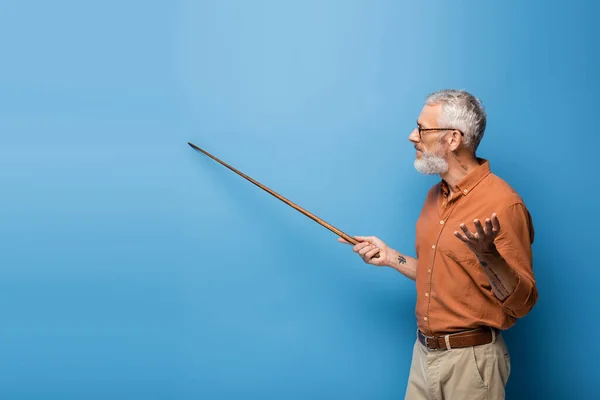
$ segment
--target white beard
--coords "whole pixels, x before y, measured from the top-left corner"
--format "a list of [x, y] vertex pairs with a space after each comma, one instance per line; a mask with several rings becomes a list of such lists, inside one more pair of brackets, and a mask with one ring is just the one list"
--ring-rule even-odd
[[447, 160], [443, 157], [439, 155], [432, 153], [426, 152], [428, 153], [423, 153], [421, 158], [415, 158], [414, 165], [416, 170], [424, 174], [432, 175], [433, 174], [440, 174], [444, 173], [448, 171], [448, 164]]

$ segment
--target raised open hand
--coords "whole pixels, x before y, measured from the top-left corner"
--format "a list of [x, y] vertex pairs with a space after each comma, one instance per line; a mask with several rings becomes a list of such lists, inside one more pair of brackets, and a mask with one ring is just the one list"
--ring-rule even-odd
[[478, 219], [474, 219], [475, 232], [471, 232], [463, 222], [460, 227], [464, 234], [457, 231], [454, 232], [454, 235], [463, 242], [477, 255], [497, 252], [494, 241], [500, 230], [500, 224], [496, 214], [494, 212], [490, 218], [485, 219], [485, 228]]

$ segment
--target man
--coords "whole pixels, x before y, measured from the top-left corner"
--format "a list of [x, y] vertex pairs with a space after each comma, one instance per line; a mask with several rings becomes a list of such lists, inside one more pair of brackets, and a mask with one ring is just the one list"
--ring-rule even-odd
[[[391, 267], [416, 282], [416, 318], [418, 328], [406, 395], [408, 400], [431, 399], [469, 400], [474, 399], [504, 399], [506, 385], [510, 371], [510, 357], [500, 332], [509, 328], [532, 309], [538, 296], [532, 268], [532, 250], [534, 231], [530, 215], [522, 199], [507, 183], [491, 172], [489, 162], [475, 155], [486, 128], [486, 114], [480, 101], [468, 92], [455, 90], [444, 90], [429, 95], [409, 139], [416, 149], [415, 169], [425, 174], [439, 174], [442, 180], [429, 190], [416, 226], [416, 258], [411, 257], [392, 248], [377, 237], [356, 236], [359, 243], [352, 248], [368, 264]], [[340, 237], [341, 243], [349, 243]]]

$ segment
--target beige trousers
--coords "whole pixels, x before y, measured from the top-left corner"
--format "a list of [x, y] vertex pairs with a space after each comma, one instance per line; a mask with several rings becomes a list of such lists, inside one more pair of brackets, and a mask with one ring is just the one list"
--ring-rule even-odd
[[413, 350], [413, 355], [405, 400], [496, 400], [505, 400], [505, 388], [510, 372], [510, 358], [508, 350], [502, 336], [498, 334], [494, 343], [477, 346], [438, 351], [428, 350], [417, 338]]

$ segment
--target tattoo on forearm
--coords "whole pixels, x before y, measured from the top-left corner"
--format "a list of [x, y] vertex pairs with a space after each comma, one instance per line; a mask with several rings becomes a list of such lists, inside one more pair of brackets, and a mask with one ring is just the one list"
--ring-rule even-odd
[[398, 260], [400, 264], [406, 264], [407, 261], [405, 257], [400, 254], [399, 253]]
[[490, 279], [490, 282], [500, 295], [503, 299], [509, 296], [509, 292], [493, 269], [487, 268], [488, 264], [486, 261], [480, 260], [480, 264], [484, 269], [484, 270]]

